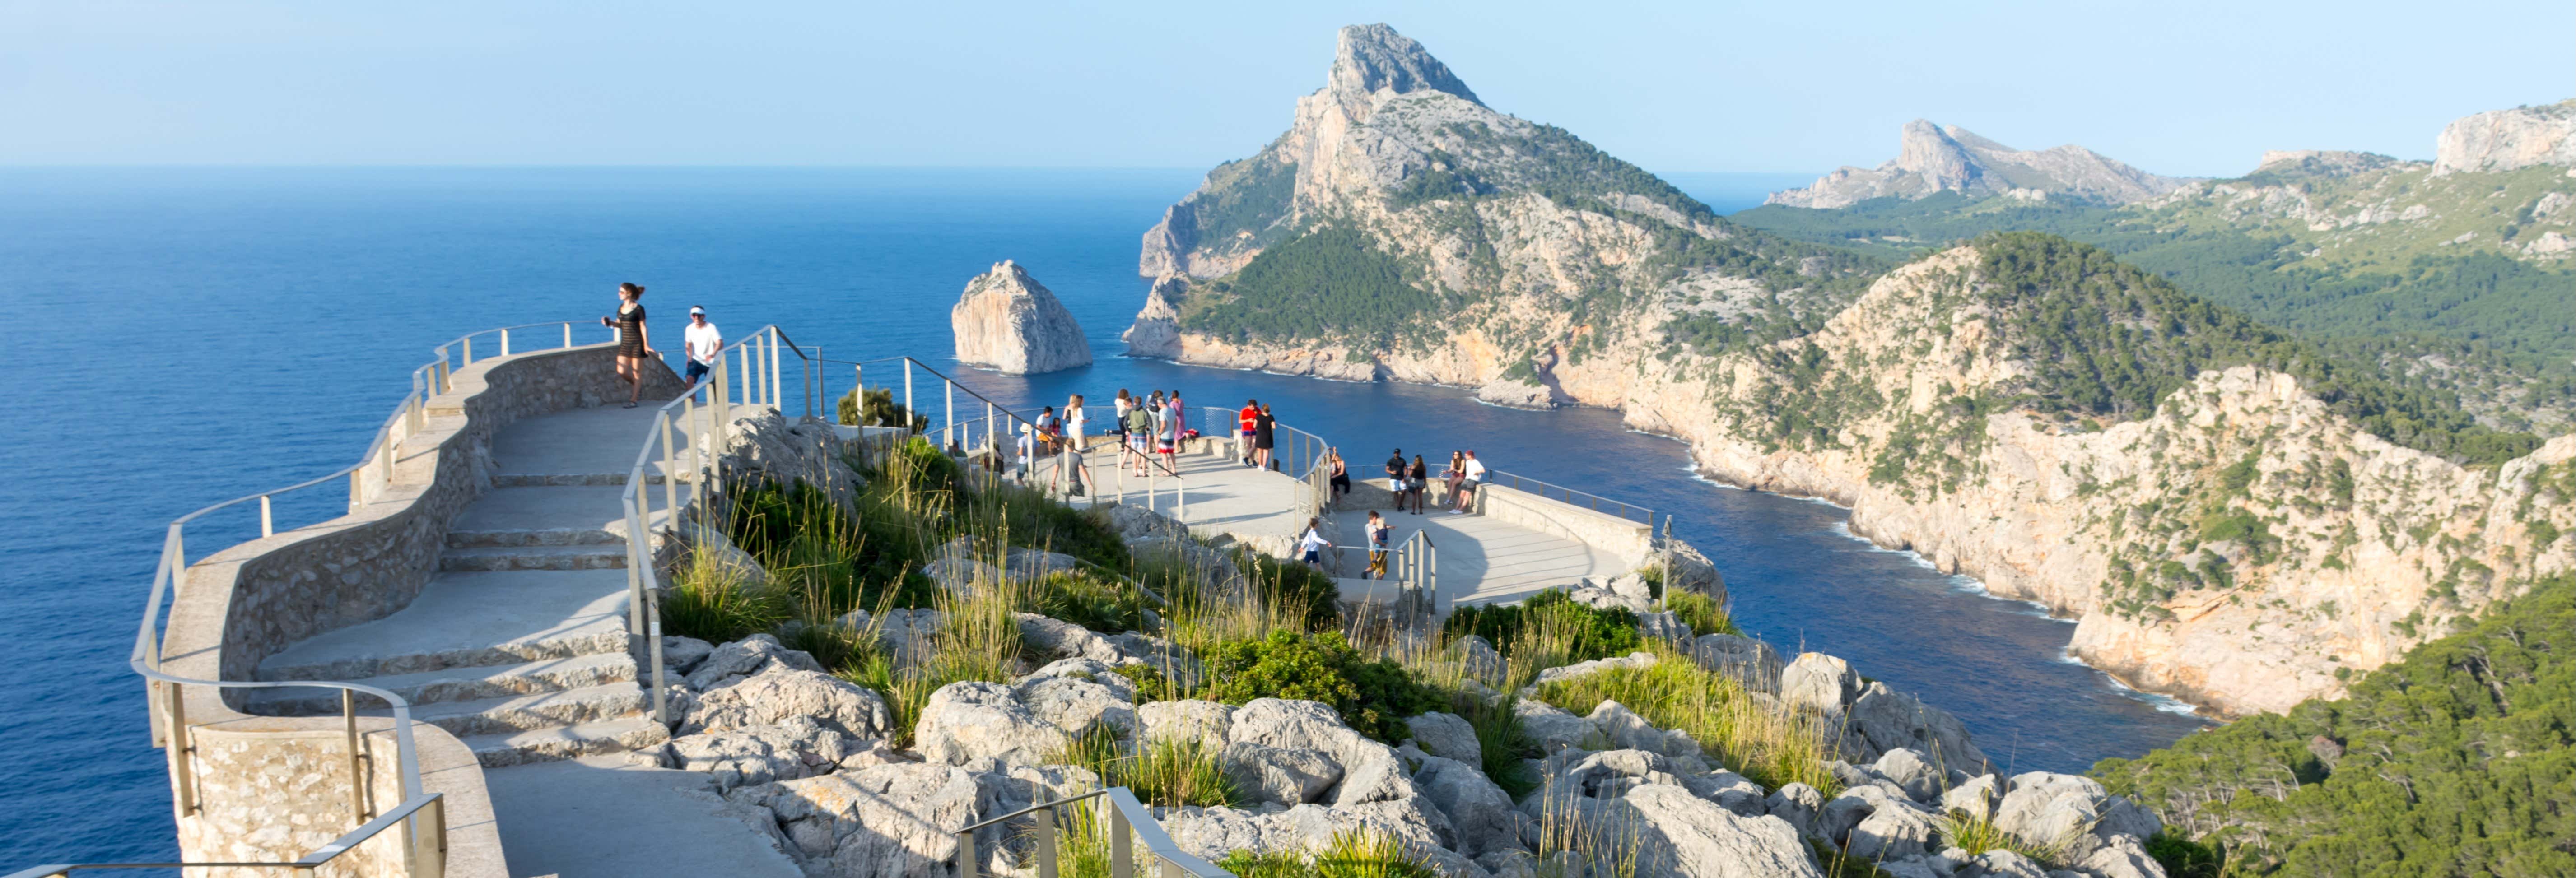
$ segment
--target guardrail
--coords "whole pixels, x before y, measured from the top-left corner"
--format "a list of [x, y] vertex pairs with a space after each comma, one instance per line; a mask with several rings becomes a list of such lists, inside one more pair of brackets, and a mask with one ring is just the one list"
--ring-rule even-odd
[[1490, 470], [1483, 484], [1505, 486], [1541, 497], [1638, 522], [1651, 528], [1656, 524], [1654, 511], [1650, 508], [1627, 503], [1543, 481], [1498, 470]]
[[1135, 878], [1137, 872], [1133, 842], [1141, 840], [1156, 866], [1155, 878], [1180, 878], [1185, 875], [1201, 878], [1234, 878], [1232, 873], [1181, 849], [1128, 787], [1115, 787], [1036, 805], [969, 825], [955, 832], [957, 878], [975, 878], [979, 875], [974, 832], [1024, 816], [1037, 815], [1031, 838], [1037, 878], [1059, 878], [1056, 833], [1056, 810], [1097, 798], [1107, 851], [1110, 878]]
[[[349, 481], [347, 511], [354, 512], [391, 485], [401, 443], [428, 428], [428, 399], [452, 389], [455, 369], [475, 363], [474, 344], [477, 337], [496, 336], [498, 356], [511, 353], [514, 331], [559, 327], [562, 349], [574, 346], [574, 320], [496, 328], [469, 333], [433, 348], [436, 359], [410, 370], [410, 390], [379, 428], [359, 461], [314, 479], [213, 504], [179, 517], [168, 525], [128, 665], [147, 682], [146, 705], [155, 743], [164, 748], [173, 786], [174, 816], [183, 819], [203, 809], [195, 784], [195, 749], [185, 707], [186, 686], [226, 689], [279, 688], [327, 688], [341, 691], [343, 728], [350, 756], [352, 830], [295, 862], [193, 863], [96, 863], [47, 865], [12, 875], [58, 875], [79, 869], [175, 868], [180, 867], [290, 868], [306, 874], [388, 829], [400, 827], [406, 875], [435, 876], [444, 873], [446, 830], [443, 798], [423, 789], [407, 699], [385, 689], [339, 681], [239, 681], [186, 678], [164, 672], [161, 651], [164, 604], [187, 584], [186, 531], [190, 524], [220, 510], [256, 503], [261, 538], [278, 534], [274, 498], [345, 478]], [[396, 770], [404, 800], [378, 813], [360, 767], [373, 757], [360, 751], [355, 700], [360, 693], [382, 700], [391, 707]]]

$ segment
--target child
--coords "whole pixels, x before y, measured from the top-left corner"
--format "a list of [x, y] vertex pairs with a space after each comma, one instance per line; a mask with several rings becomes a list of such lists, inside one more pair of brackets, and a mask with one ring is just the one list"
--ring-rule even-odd
[[1370, 547], [1368, 566], [1363, 578], [1383, 580], [1387, 575], [1387, 568], [1391, 527], [1376, 510], [1369, 513], [1366, 530]]

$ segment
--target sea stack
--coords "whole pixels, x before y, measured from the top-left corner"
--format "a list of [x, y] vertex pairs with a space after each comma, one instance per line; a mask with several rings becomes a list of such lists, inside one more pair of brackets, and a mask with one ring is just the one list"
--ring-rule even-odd
[[1008, 374], [1037, 374], [1091, 365], [1092, 356], [1080, 325], [1055, 296], [1014, 261], [1006, 260], [970, 281], [951, 313], [957, 358], [966, 364]]

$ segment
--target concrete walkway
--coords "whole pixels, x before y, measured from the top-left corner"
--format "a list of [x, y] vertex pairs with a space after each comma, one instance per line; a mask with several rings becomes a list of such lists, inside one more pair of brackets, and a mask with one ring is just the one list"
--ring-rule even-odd
[[[1603, 579], [1628, 571], [1632, 565], [1614, 553], [1581, 542], [1477, 515], [1452, 515], [1435, 507], [1419, 516], [1380, 510], [1394, 528], [1390, 545], [1400, 545], [1417, 531], [1427, 531], [1436, 553], [1440, 595], [1443, 606], [1519, 601], [1547, 588], [1572, 585], [1587, 577]], [[1181, 520], [1200, 537], [1228, 536], [1242, 542], [1294, 540], [1307, 522], [1295, 512], [1295, 498], [1304, 483], [1290, 475], [1244, 467], [1218, 442], [1204, 442], [1199, 452], [1177, 455], [1182, 486], [1177, 492], [1168, 476], [1141, 478], [1120, 463], [1122, 455], [1097, 438], [1093, 450], [1085, 454], [1084, 469], [1091, 477], [1090, 494], [1073, 501], [1151, 503], [1154, 509]], [[1327, 536], [1344, 549], [1338, 575], [1355, 577], [1365, 568], [1364, 531], [1367, 508], [1335, 510], [1327, 518]], [[1032, 478], [1043, 486], [1056, 477], [1057, 459], [1047, 459], [1034, 469]]]
[[[414, 716], [458, 734], [483, 764], [507, 859], [514, 875], [618, 876], [662, 874], [792, 876], [800, 873], [766, 833], [705, 788], [705, 775], [624, 765], [625, 751], [667, 741], [668, 730], [654, 718], [631, 642], [622, 492], [656, 410], [648, 406], [578, 409], [516, 422], [493, 436], [491, 486], [452, 523], [438, 573], [403, 611], [294, 643], [262, 663], [265, 679], [342, 679], [388, 688], [414, 702]], [[292, 690], [256, 690], [262, 713], [335, 714], [337, 701]], [[646, 475], [648, 528], [666, 518], [658, 461]]]

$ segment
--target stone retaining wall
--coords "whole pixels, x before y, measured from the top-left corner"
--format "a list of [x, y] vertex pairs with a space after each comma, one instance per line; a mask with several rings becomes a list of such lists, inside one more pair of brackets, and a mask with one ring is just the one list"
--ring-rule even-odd
[[[397, 447], [389, 477], [362, 487], [345, 517], [232, 546], [190, 565], [172, 603], [163, 645], [165, 672], [194, 679], [251, 680], [262, 660], [287, 645], [319, 633], [387, 616], [407, 605], [435, 573], [450, 522], [489, 485], [491, 436], [520, 419], [609, 402], [626, 391], [613, 372], [614, 345], [602, 344], [489, 359], [455, 372], [450, 391], [428, 402], [428, 424]], [[240, 713], [223, 690], [200, 686], [184, 690], [200, 809], [177, 820], [182, 854], [187, 860], [294, 860], [356, 825], [348, 794], [353, 783], [367, 782], [380, 809], [403, 801], [389, 718], [361, 718], [367, 779], [351, 777], [341, 719], [261, 717]], [[478, 761], [467, 747], [443, 729], [416, 723], [412, 732], [426, 790], [444, 794], [449, 835], [448, 876], [504, 878], [507, 872]], [[402, 860], [398, 842], [375, 840], [323, 874], [398, 875]], [[681, 381], [666, 367], [647, 367], [646, 395], [666, 399], [676, 395]]]
[[1653, 532], [1649, 524], [1547, 498], [1522, 490], [1490, 484], [1476, 488], [1478, 512], [1488, 517], [1615, 552], [1632, 567], [1642, 564], [1653, 554]]

